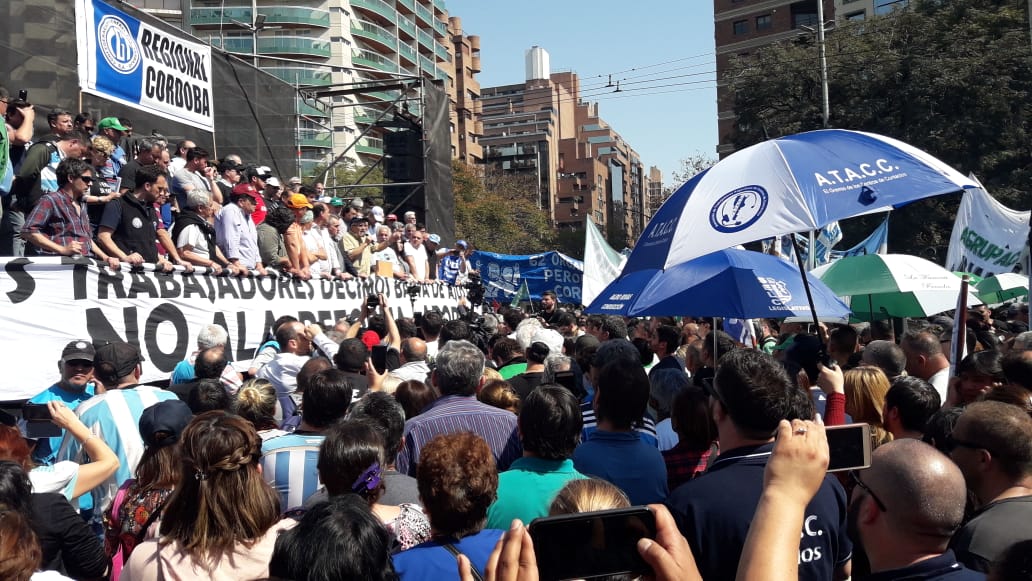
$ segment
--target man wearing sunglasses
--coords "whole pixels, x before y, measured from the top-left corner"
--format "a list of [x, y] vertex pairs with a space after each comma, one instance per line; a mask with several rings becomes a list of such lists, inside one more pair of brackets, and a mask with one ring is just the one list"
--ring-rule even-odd
[[85, 161], [75, 158], [66, 158], [58, 164], [56, 171], [58, 191], [44, 194], [27, 218], [20, 233], [32, 250], [29, 254], [71, 256], [93, 256], [105, 261], [112, 270], [119, 269], [119, 259], [109, 255], [94, 242], [84, 197], [89, 190], [94, 180], [93, 168]]
[[949, 458], [931, 446], [918, 440], [906, 438], [883, 444], [873, 454], [870, 468], [848, 473], [855, 485], [850, 499], [848, 529], [855, 547], [862, 546], [870, 564], [870, 574], [859, 578], [865, 580], [931, 580], [972, 581], [984, 579], [984, 575], [964, 567], [946, 545], [963, 520], [966, 493], [962, 473]]
[[976, 497], [976, 511], [969, 521], [954, 535], [950, 545], [961, 562], [972, 569], [984, 572], [1011, 544], [1032, 539], [1032, 418], [1019, 406], [1000, 402], [985, 401], [970, 404], [966, 407], [949, 439], [950, 455], [961, 471], [968, 488]]

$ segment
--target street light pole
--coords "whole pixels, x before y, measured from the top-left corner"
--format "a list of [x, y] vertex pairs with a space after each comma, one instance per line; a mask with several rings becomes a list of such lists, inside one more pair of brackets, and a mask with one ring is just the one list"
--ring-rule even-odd
[[817, 33], [817, 40], [819, 56], [820, 76], [822, 96], [822, 128], [828, 128], [830, 112], [827, 65], [824, 23], [824, 0], [817, 0], [817, 16], [818, 20]]

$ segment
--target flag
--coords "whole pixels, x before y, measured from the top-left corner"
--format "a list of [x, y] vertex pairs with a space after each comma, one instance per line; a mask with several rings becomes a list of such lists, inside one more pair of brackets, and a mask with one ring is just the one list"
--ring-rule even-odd
[[757, 343], [752, 320], [750, 319], [741, 319], [729, 318], [724, 321], [724, 329], [734, 340], [749, 347], [756, 347]]
[[521, 285], [511, 301], [510, 306], [517, 309], [521, 301], [531, 301], [531, 296], [527, 282], [524, 278], [521, 283]]
[[586, 220], [584, 262], [582, 281], [581, 300], [584, 305], [590, 305], [600, 293], [612, 282], [618, 278], [626, 260], [626, 256], [616, 252], [605, 240], [589, 216]]

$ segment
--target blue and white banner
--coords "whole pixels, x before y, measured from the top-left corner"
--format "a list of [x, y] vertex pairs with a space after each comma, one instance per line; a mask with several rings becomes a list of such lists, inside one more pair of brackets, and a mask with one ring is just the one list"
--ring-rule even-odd
[[831, 261], [837, 260], [844, 257], [874, 254], [888, 254], [887, 244], [888, 238], [889, 217], [887, 215], [885, 220], [864, 240], [853, 247], [849, 249], [841, 251], [831, 251], [830, 256]]
[[470, 258], [471, 266], [480, 272], [485, 288], [485, 297], [488, 302], [495, 300], [507, 304], [519, 289], [522, 283], [526, 282], [532, 299], [538, 300], [544, 291], [553, 290], [561, 303], [582, 304], [581, 290], [584, 267], [583, 263], [556, 251], [533, 255], [506, 255], [479, 251], [475, 251]]
[[210, 132], [214, 130], [211, 73], [211, 47], [162, 30], [131, 16], [99, 0], [76, 0], [76, 16], [79, 84], [82, 91]]
[[618, 278], [626, 260], [626, 255], [616, 252], [606, 241], [590, 217], [586, 218], [584, 261], [582, 293], [582, 304], [590, 304], [610, 283]]

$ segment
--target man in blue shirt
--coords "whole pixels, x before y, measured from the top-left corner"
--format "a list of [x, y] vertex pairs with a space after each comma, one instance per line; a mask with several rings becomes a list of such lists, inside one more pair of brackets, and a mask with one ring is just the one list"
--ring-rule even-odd
[[468, 268], [465, 253], [468, 248], [468, 243], [464, 240], [457, 240], [455, 248], [450, 249], [440, 260], [439, 267], [438, 279], [453, 285], [457, 284], [458, 278], [460, 274], [465, 274]]
[[[708, 385], [712, 415], [716, 424], [722, 452], [703, 475], [682, 485], [671, 494], [666, 503], [690, 545], [703, 578], [708, 581], [734, 579], [747, 533], [763, 489], [764, 470], [772, 452], [775, 432], [780, 420], [800, 418], [803, 406], [812, 417], [812, 406], [805, 396], [801, 397], [782, 366], [771, 356], [755, 350], [735, 349], [722, 356], [712, 384]], [[828, 476], [808, 506], [799, 545], [799, 580], [847, 579], [850, 572], [852, 545], [846, 533], [846, 497], [843, 488], [832, 476]]]
[[[80, 403], [92, 397], [96, 391], [93, 381], [93, 361], [95, 354], [94, 346], [87, 340], [75, 340], [66, 345], [57, 364], [61, 375], [60, 380], [32, 398], [26, 403], [37, 404], [45, 404], [50, 401], [60, 400], [70, 409], [75, 410]], [[63, 429], [60, 436], [39, 439], [32, 455], [34, 462], [40, 465], [50, 465], [54, 463], [64, 434]]]

